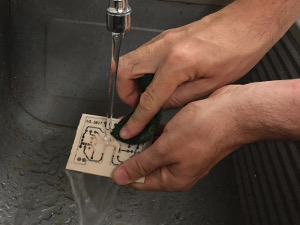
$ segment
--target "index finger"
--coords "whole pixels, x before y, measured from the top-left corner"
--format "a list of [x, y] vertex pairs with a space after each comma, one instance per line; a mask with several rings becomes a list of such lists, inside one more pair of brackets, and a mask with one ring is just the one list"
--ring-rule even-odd
[[158, 43], [144, 45], [133, 51], [121, 57], [119, 63], [117, 82], [117, 88], [118, 94], [121, 100], [132, 107], [136, 107], [139, 99], [140, 95], [138, 88], [136, 84], [137, 83], [136, 79], [143, 76], [145, 74], [152, 74], [156, 72], [159, 59], [158, 52]]
[[172, 79], [173, 75], [169, 73], [171, 72], [166, 73], [167, 69], [161, 69], [158, 70], [149, 86], [146, 88], [145, 92], [141, 95], [140, 100], [136, 109], [131, 117], [123, 128], [120, 132], [120, 136], [124, 139], [129, 139], [135, 136], [140, 133], [151, 120], [157, 113], [164, 104], [170, 97], [175, 90], [182, 81], [178, 78]]

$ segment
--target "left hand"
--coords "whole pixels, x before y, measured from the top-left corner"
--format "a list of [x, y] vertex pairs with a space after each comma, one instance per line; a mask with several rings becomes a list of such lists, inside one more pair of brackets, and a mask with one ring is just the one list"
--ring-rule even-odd
[[[242, 134], [239, 124], [235, 118], [237, 114], [239, 105], [239, 100], [243, 94], [241, 94], [241, 86], [236, 85], [222, 88], [216, 92], [208, 99], [191, 103], [182, 109], [166, 126], [162, 134], [154, 144], [143, 152], [125, 162], [114, 171], [113, 176], [116, 183], [120, 185], [124, 185], [131, 184], [132, 187], [143, 190], [160, 191], [185, 191], [192, 187], [197, 181], [208, 173], [213, 166], [234, 150], [238, 148], [245, 142], [245, 138], [249, 138]], [[140, 178], [146, 176], [145, 184], [132, 183]]]

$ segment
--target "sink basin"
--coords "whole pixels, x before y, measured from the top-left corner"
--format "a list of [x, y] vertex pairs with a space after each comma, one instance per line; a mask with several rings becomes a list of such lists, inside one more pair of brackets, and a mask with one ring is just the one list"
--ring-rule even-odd
[[[111, 43], [110, 35], [105, 29], [105, 17], [106, 1], [90, 0], [1, 0], [0, 5], [0, 94], [0, 140], [2, 144], [0, 150], [0, 224], [8, 225], [55, 224], [79, 224], [78, 211], [69, 182], [64, 169], [71, 149], [78, 123], [82, 113], [101, 115], [105, 115], [107, 102], [108, 74], [110, 65]], [[209, 174], [186, 193], [147, 193], [109, 184], [107, 179], [86, 175], [78, 176], [75, 185], [86, 190], [86, 198], [95, 203], [103, 201], [107, 204], [102, 224], [146, 224], [183, 224], [240, 225], [250, 221], [259, 206], [251, 203], [263, 185], [259, 180], [245, 179], [254, 174], [260, 174], [259, 166], [263, 164], [249, 158], [260, 148], [271, 149], [273, 145], [260, 143], [251, 145], [224, 159]], [[122, 48], [122, 55], [138, 47], [164, 30], [183, 25], [198, 19], [221, 8], [216, 5], [206, 5], [150, 0], [136, 0], [130, 2], [133, 12], [132, 30], [126, 35]], [[243, 83], [271, 79], [284, 79], [297, 78], [296, 74], [300, 74], [299, 46], [292, 34], [288, 33], [249, 74], [239, 82]], [[279, 149], [288, 149], [299, 160], [299, 146], [295, 143], [277, 145]], [[131, 109], [117, 99], [115, 117], [128, 113]], [[298, 183], [291, 175], [291, 182], [288, 179], [286, 188], [280, 192], [281, 197]], [[291, 212], [293, 206], [299, 209], [298, 194], [293, 194], [295, 203], [289, 208], [289, 201], [284, 203]], [[163, 121], [167, 122], [177, 111], [165, 112]], [[299, 166], [293, 162], [294, 167], [287, 170], [299, 175]], [[266, 209], [259, 214], [261, 218], [269, 218], [271, 214]], [[273, 222], [281, 216], [274, 211]], [[275, 71], [276, 77], [269, 76], [269, 71]], [[287, 158], [282, 165], [289, 163]], [[262, 203], [260, 208], [268, 207]], [[276, 73], [281, 67], [283, 72]], [[283, 58], [276, 58], [280, 54]], [[101, 212], [96, 210], [95, 215]], [[270, 221], [266, 219], [259, 222]]]

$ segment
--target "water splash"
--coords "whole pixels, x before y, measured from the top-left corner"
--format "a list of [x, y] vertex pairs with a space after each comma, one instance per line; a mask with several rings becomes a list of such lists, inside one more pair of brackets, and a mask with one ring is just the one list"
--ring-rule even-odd
[[[77, 172], [71, 171], [66, 171], [67, 174], [70, 181], [74, 196], [75, 200], [77, 203], [79, 210], [79, 220], [81, 225], [95, 225], [102, 224], [107, 211], [113, 203], [119, 189], [119, 187], [113, 183], [111, 179]], [[104, 140], [107, 145], [111, 140], [110, 135], [112, 126], [113, 110], [116, 88], [116, 84], [121, 46], [124, 34], [122, 33], [112, 33], [112, 51], [111, 68], [109, 84], [109, 93], [107, 117], [106, 123], [105, 136]]]
[[104, 219], [106, 214], [111, 207], [117, 194], [119, 190], [119, 186], [115, 185], [111, 179], [72, 171], [66, 171], [68, 177], [70, 181], [75, 201], [77, 202], [79, 214], [79, 220], [81, 225], [98, 225], [103, 224]]

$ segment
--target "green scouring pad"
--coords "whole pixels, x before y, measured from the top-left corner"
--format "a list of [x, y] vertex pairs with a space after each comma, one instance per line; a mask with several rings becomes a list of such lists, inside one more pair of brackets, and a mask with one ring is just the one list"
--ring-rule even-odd
[[[154, 134], [160, 123], [161, 118], [162, 114], [162, 110], [160, 110], [155, 116], [147, 125], [141, 133], [131, 139], [125, 140], [120, 137], [120, 131], [127, 122], [133, 113], [133, 112], [128, 115], [121, 120], [115, 127], [111, 133], [111, 135], [117, 139], [118, 140], [131, 145], [139, 144], [143, 144], [144, 143], [152, 140], [154, 136]], [[138, 79], [139, 82], [143, 90], [144, 92], [146, 88], [152, 81], [154, 75], [150, 74], [148, 74]]]

